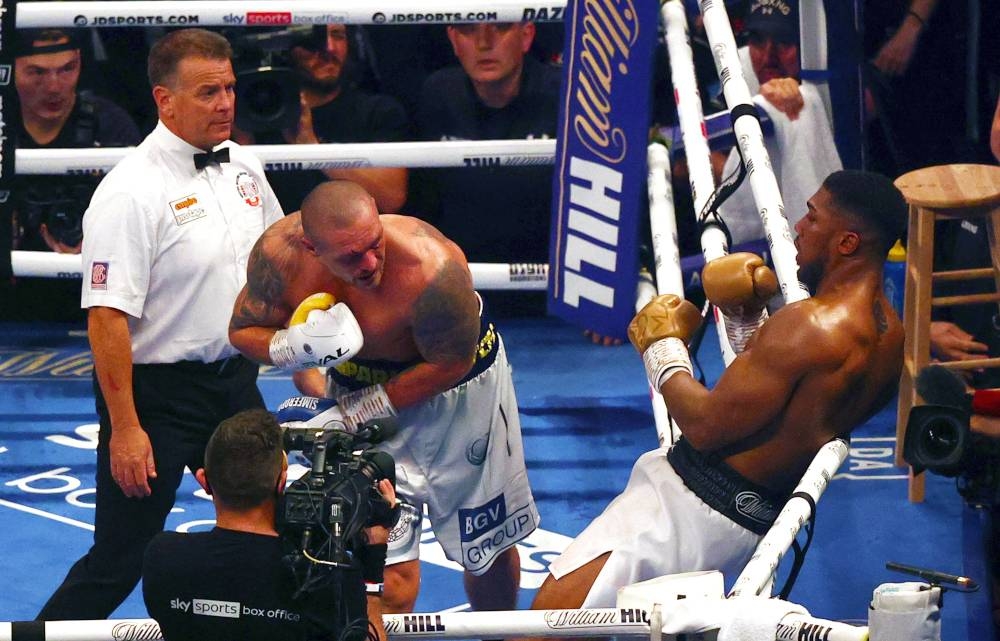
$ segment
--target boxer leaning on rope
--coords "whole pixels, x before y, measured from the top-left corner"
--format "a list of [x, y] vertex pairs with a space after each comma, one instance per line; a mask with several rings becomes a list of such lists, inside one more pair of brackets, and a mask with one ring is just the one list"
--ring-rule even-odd
[[[721, 570], [731, 585], [819, 449], [830, 439], [846, 435], [891, 399], [902, 368], [903, 326], [882, 291], [882, 267], [887, 250], [902, 231], [907, 209], [902, 196], [888, 179], [872, 173], [841, 171], [830, 175], [808, 203], [808, 212], [796, 225], [799, 276], [814, 291], [814, 297], [785, 306], [763, 323], [710, 391], [694, 380], [685, 343], [702, 320], [696, 307], [674, 295], [658, 296], [638, 313], [629, 328], [630, 339], [642, 355], [650, 381], [659, 391], [684, 436], [675, 445], [645, 453], [636, 463], [626, 488], [550, 566], [551, 573], [534, 601], [533, 608], [614, 607], [618, 587], [658, 576], [688, 571]], [[705, 290], [730, 318], [744, 316], [749, 323], [761, 318], [760, 309], [773, 290], [774, 277], [753, 254], [732, 254], [705, 271]]]
[[[475, 609], [514, 609], [520, 564], [515, 545], [539, 524], [525, 469], [517, 405], [501, 336], [482, 311], [462, 250], [431, 226], [413, 217], [379, 214], [372, 196], [356, 183], [338, 180], [320, 184], [306, 197], [300, 214], [291, 214], [268, 229], [253, 249], [246, 286], [235, 303], [229, 338], [246, 356], [290, 370], [329, 365], [330, 391], [349, 429], [369, 419], [399, 414], [400, 432], [380, 446], [397, 461], [397, 492], [415, 505], [426, 504], [436, 537], [450, 558], [464, 565], [466, 593]], [[419, 588], [419, 536], [393, 532], [385, 575], [386, 611], [411, 611]]]
[[82, 258], [85, 274], [80, 305], [88, 309], [88, 335], [93, 353], [96, 403], [100, 424], [97, 457], [94, 545], [73, 567], [37, 617], [42, 620], [107, 618], [139, 582], [144, 548], [162, 528], [186, 466], [197, 470], [204, 457], [204, 448], [218, 423], [238, 411], [265, 405], [256, 384], [258, 365], [241, 356], [229, 342], [225, 329], [229, 301], [234, 300], [245, 280], [245, 267], [254, 243], [267, 226], [282, 217], [282, 210], [268, 185], [260, 161], [228, 140], [233, 119], [235, 78], [231, 64], [232, 49], [223, 36], [198, 28], [170, 32], [151, 47], [147, 69], [159, 120], [153, 132], [111, 170], [99, 185], [83, 220]]

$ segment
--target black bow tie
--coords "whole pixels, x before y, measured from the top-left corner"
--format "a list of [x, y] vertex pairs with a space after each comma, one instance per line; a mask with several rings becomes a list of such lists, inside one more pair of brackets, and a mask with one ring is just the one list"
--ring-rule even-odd
[[228, 147], [224, 147], [217, 150], [206, 152], [195, 153], [193, 157], [195, 169], [200, 170], [213, 163], [217, 164], [230, 162], [230, 155]]

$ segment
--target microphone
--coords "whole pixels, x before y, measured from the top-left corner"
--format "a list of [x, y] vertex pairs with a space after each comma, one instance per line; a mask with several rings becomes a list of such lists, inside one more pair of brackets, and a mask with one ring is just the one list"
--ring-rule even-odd
[[917, 393], [929, 404], [955, 407], [972, 414], [991, 416], [1000, 416], [1000, 389], [975, 390], [970, 394], [963, 379], [952, 371], [939, 365], [931, 365], [922, 369], [916, 378], [915, 385]]

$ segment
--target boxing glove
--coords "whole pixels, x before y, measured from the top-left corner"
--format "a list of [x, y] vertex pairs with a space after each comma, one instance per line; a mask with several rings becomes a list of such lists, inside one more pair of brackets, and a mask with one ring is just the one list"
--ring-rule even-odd
[[686, 344], [702, 322], [700, 311], [691, 303], [676, 295], [667, 294], [655, 297], [638, 312], [628, 327], [629, 339], [642, 357], [650, 384], [657, 390], [675, 373], [682, 371], [692, 374], [692, 368]]
[[777, 279], [773, 271], [766, 265], [761, 257], [749, 252], [741, 252], [719, 257], [707, 263], [702, 274], [703, 286], [707, 299], [718, 308], [725, 318], [726, 333], [730, 343], [736, 353], [741, 353], [752, 335], [767, 318], [766, 303], [779, 289]]
[[327, 293], [317, 293], [308, 297], [301, 302], [293, 313], [287, 330], [278, 330], [272, 338], [269, 347], [269, 354], [274, 365], [282, 369], [300, 369], [335, 366], [357, 354], [363, 345], [363, 335], [356, 319], [350, 309], [342, 302], [336, 302], [333, 296]]
[[332, 429], [346, 430], [342, 412], [336, 400], [332, 399], [309, 396], [295, 396], [287, 399], [280, 404], [275, 413], [278, 423], [284, 428], [294, 427], [299, 428], [312, 428], [317, 430]]
[[765, 307], [768, 300], [778, 292], [778, 283], [774, 272], [766, 265], [761, 257], [749, 252], [741, 252], [719, 257], [707, 263], [702, 272], [703, 287], [707, 298], [727, 316], [755, 316]]

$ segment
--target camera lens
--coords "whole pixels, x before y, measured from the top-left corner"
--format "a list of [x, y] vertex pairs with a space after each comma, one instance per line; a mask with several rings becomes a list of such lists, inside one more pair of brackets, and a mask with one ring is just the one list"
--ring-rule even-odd
[[960, 437], [956, 425], [952, 420], [940, 419], [927, 423], [922, 449], [924, 454], [934, 460], [939, 460], [948, 456], [955, 451], [960, 442]]
[[278, 131], [295, 126], [300, 116], [300, 100], [298, 79], [289, 68], [263, 67], [258, 69], [242, 71], [237, 74], [236, 103], [236, 125], [242, 130], [255, 133], [269, 131]]

